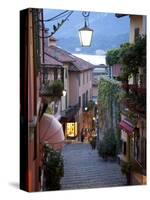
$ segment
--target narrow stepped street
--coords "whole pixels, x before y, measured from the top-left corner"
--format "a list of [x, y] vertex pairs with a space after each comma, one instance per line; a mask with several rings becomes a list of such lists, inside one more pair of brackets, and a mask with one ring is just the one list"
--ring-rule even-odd
[[123, 176], [121, 172], [120, 167], [116, 162], [112, 161], [102, 161], [104, 160], [98, 156], [97, 150], [92, 150], [90, 144], [66, 144], [63, 150], [62, 154], [64, 157], [64, 176], [61, 181], [62, 186], [61, 190], [72, 189], [76, 189], [97, 188], [106, 187], [121, 186], [125, 185], [126, 181], [125, 177]]

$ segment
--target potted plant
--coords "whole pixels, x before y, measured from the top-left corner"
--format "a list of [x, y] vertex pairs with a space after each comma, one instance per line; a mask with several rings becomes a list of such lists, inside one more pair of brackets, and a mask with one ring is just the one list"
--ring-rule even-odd
[[138, 86], [137, 84], [132, 84], [129, 86], [131, 91], [133, 92], [137, 92]]
[[44, 146], [44, 158], [43, 162], [44, 174], [44, 190], [59, 190], [61, 187], [60, 181], [63, 176], [64, 176], [64, 172], [63, 157], [62, 157], [60, 152], [53, 149], [47, 144], [45, 145]]
[[127, 181], [127, 185], [131, 185], [131, 177], [132, 163], [128, 161], [129, 162], [123, 162], [121, 165], [121, 171], [126, 177]]
[[146, 95], [146, 88], [144, 87], [139, 87], [138, 90], [139, 95]]
[[63, 88], [64, 90], [63, 82], [59, 80], [55, 80], [51, 82], [49, 82], [44, 85], [43, 86], [40, 91], [40, 94], [41, 96], [49, 101], [51, 101], [55, 100], [60, 99], [63, 94]]
[[122, 88], [127, 91], [128, 91], [129, 87], [129, 84], [127, 83], [122, 83]]
[[100, 142], [98, 146], [98, 150], [99, 156], [100, 156], [105, 160], [114, 160], [116, 158], [117, 150], [117, 143], [114, 132], [110, 129], [104, 134], [104, 135], [103, 139]]

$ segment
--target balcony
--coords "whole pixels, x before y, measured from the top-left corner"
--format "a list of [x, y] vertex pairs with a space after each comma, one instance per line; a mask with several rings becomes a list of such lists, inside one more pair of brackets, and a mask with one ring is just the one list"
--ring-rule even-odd
[[130, 84], [124, 83], [123, 85], [122, 83], [122, 88], [127, 92], [137, 93], [139, 95], [146, 95], [146, 87], [145, 86], [141, 86], [137, 84]]
[[[141, 115], [145, 115], [146, 111], [146, 88], [142, 86], [138, 86], [137, 84], [123, 84], [122, 87], [126, 92], [125, 96], [122, 101], [123, 104], [125, 108], [128, 108], [128, 110]], [[123, 110], [125, 110], [124, 108]]]
[[41, 97], [50, 98], [48, 99], [55, 100], [59, 100], [63, 94], [63, 88], [64, 90], [63, 82], [60, 80], [56, 80], [49, 82], [49, 81], [41, 86], [41, 87], [39, 92]]
[[79, 110], [79, 104], [77, 104], [73, 106], [69, 106], [66, 110], [62, 111], [61, 112], [61, 117], [66, 119], [70, 119], [74, 117], [77, 113]]

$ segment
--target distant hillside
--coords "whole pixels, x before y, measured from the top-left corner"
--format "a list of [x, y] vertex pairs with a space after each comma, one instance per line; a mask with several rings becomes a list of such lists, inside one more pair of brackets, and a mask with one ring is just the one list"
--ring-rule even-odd
[[[54, 36], [58, 39], [58, 45], [63, 48], [72, 53], [83, 53], [88, 54], [103, 53], [103, 51], [106, 51], [110, 49], [118, 47], [123, 43], [128, 41], [129, 33], [129, 18], [128, 16], [120, 18], [115, 17], [115, 14], [109, 13], [107, 13], [91, 12], [89, 18], [89, 25], [94, 31], [93, 39], [92, 44], [90, 48], [83, 48], [80, 46], [78, 34], [78, 29], [82, 27], [84, 23], [84, 19], [81, 12], [77, 11], [72, 14], [67, 22], [56, 32]], [[52, 17], [56, 15], [61, 12], [63, 11], [61, 10], [53, 10], [48, 9], [44, 10], [44, 18], [47, 19]], [[52, 31], [52, 28], [55, 23], [56, 25], [59, 20], [58, 21], [54, 21], [50, 23], [45, 23], [45, 26], [48, 27], [50, 32]]]
[[110, 49], [119, 47], [120, 45], [121, 44], [128, 41], [128, 33], [124, 34], [123, 34], [115, 36], [110, 36], [110, 37], [102, 35], [101, 36], [97, 35], [94, 36], [93, 39], [92, 43], [90, 48], [85, 48], [80, 46], [79, 40], [80, 39], [76, 37], [60, 38], [59, 37], [57, 44], [62, 48], [66, 49], [66, 50], [71, 52], [72, 53], [76, 53], [78, 52], [86, 54], [102, 54], [106, 52], [106, 51]]

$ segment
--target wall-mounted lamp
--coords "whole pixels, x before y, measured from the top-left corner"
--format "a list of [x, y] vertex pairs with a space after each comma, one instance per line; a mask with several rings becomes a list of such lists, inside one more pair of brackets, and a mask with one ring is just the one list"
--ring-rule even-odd
[[84, 110], [87, 111], [88, 109], [88, 107], [85, 107]]
[[91, 43], [93, 34], [93, 30], [88, 27], [87, 22], [90, 12], [82, 12], [83, 17], [84, 15], [85, 22], [84, 27], [80, 29], [79, 30], [79, 37], [81, 46], [86, 47], [92, 46], [91, 45]]
[[62, 91], [63, 96], [66, 96], [67, 92], [65, 89]]
[[97, 120], [95, 119], [97, 118], [93, 117], [93, 121]]

